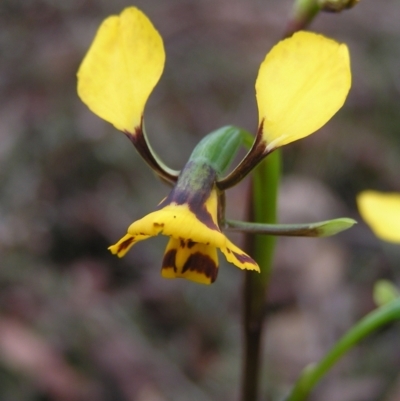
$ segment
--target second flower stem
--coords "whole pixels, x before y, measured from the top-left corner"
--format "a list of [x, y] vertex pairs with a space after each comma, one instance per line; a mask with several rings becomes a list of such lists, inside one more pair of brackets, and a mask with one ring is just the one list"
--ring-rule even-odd
[[[244, 298], [243, 312], [244, 342], [244, 358], [242, 378], [242, 388], [241, 401], [256, 401], [258, 397], [260, 372], [262, 352], [262, 339], [266, 293], [269, 281], [275, 245], [275, 237], [271, 236], [246, 234], [246, 250], [254, 257], [260, 267], [262, 273], [246, 272], [245, 277], [243, 298]], [[275, 151], [262, 161], [253, 173], [249, 207], [249, 220], [258, 222], [271, 224], [276, 222], [277, 193], [280, 174], [280, 151]]]

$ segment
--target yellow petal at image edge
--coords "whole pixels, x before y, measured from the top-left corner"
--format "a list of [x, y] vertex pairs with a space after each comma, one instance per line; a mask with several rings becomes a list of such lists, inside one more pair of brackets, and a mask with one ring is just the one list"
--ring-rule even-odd
[[389, 242], [400, 243], [400, 193], [383, 193], [375, 191], [364, 191], [357, 196], [357, 202], [359, 211], [364, 220], [378, 237]]
[[118, 16], [111, 16], [102, 23], [78, 71], [78, 94], [82, 101], [98, 116], [114, 125], [119, 130], [134, 133], [135, 128], [140, 126], [146, 102], [162, 73], [165, 61], [165, 53], [162, 38], [149, 20], [141, 11], [134, 7], [128, 7]]
[[291, 37], [280, 42], [268, 53], [260, 68], [256, 83], [256, 94], [259, 113], [259, 122], [263, 124], [263, 135], [269, 150], [308, 136], [323, 126], [338, 111], [345, 101], [351, 85], [351, 76], [349, 54], [347, 46], [320, 35], [309, 32], [301, 31]]

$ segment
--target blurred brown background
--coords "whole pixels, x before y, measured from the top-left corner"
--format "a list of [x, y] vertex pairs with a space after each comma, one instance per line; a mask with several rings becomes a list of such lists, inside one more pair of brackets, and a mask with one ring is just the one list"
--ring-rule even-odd
[[[110, 255], [106, 248], [122, 236], [132, 221], [146, 214], [169, 192], [152, 174], [123, 135], [91, 113], [76, 96], [76, 71], [102, 19], [133, 3], [122, 0], [1, 0], [0, 5], [0, 374], [0, 401], [98, 401], [235, 400], [238, 394], [241, 350], [240, 320], [242, 272], [222, 260], [218, 281], [210, 287], [179, 280], [163, 280], [159, 273], [166, 238], [155, 238], [138, 244], [122, 261]], [[343, 216], [358, 218], [354, 196], [362, 189], [400, 190], [400, 46], [399, 1], [362, 0], [356, 8], [338, 15], [321, 14], [310, 28], [347, 43], [352, 57], [353, 87], [344, 108], [319, 133], [284, 148], [284, 173], [280, 202], [281, 222], [307, 222]], [[164, 73], [146, 108], [146, 124], [153, 147], [176, 170], [183, 166], [195, 144], [209, 131], [231, 123], [255, 132], [257, 120], [254, 84], [260, 61], [281, 36], [291, 7], [291, 0], [139, 0], [134, 3], [149, 16], [165, 40], [167, 59]], [[318, 360], [351, 324], [375, 307], [370, 294], [375, 280], [385, 277], [399, 283], [400, 247], [380, 243], [361, 222], [353, 229], [332, 239], [279, 239], [269, 301], [263, 378], [264, 400], [280, 400], [305, 364]], [[336, 366], [313, 393], [313, 401], [400, 401], [400, 329], [397, 324], [370, 337]], [[228, 192], [228, 217], [240, 219], [245, 208], [246, 183]], [[231, 236], [239, 245], [242, 238]]]

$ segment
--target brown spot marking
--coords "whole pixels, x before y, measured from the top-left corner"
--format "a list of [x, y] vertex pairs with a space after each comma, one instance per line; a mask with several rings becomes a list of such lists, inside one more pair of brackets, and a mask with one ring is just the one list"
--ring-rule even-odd
[[210, 279], [211, 283], [212, 283], [216, 280], [218, 272], [218, 265], [208, 256], [198, 252], [196, 252], [190, 256], [184, 265], [182, 270], [182, 274], [188, 271], [194, 271], [205, 276]]
[[133, 241], [134, 242], [135, 237], [132, 237], [124, 241], [120, 244], [119, 243], [117, 254], [118, 254], [122, 251], [129, 247], [130, 243], [131, 245]]
[[188, 249], [190, 249], [197, 243], [195, 242], [190, 239], [188, 239], [186, 245]]
[[190, 239], [186, 240], [182, 238], [179, 239], [180, 243], [180, 247], [182, 248], [186, 248], [190, 249], [197, 243]]
[[244, 263], [250, 263], [256, 265], [255, 261], [249, 256], [245, 254], [240, 254], [232, 251], [233, 254], [239, 262]]
[[156, 228], [163, 228], [164, 227], [164, 223], [153, 223], [153, 226]]
[[176, 273], [176, 269], [175, 262], [177, 250], [175, 249], [171, 249], [166, 253], [165, 253], [162, 264], [162, 268], [165, 269], [169, 268], [173, 268]]

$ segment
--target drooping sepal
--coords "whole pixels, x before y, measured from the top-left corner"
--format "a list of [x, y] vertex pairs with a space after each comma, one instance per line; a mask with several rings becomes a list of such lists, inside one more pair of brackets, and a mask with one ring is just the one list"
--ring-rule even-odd
[[112, 254], [116, 255], [121, 258], [122, 257], [128, 252], [133, 245], [142, 240], [148, 239], [151, 235], [140, 234], [142, 233], [136, 233], [135, 235], [127, 234], [116, 243], [108, 248], [111, 252]]
[[260, 269], [257, 263], [252, 258], [239, 248], [227, 239], [225, 246], [220, 248], [222, 252], [225, 256], [228, 262], [232, 263], [237, 267], [243, 270], [251, 270], [255, 271], [260, 272]]
[[161, 273], [164, 278], [185, 278], [198, 283], [205, 284], [211, 284], [216, 280], [218, 272], [218, 262], [217, 249], [211, 246], [180, 239], [170, 238], [164, 256]]

